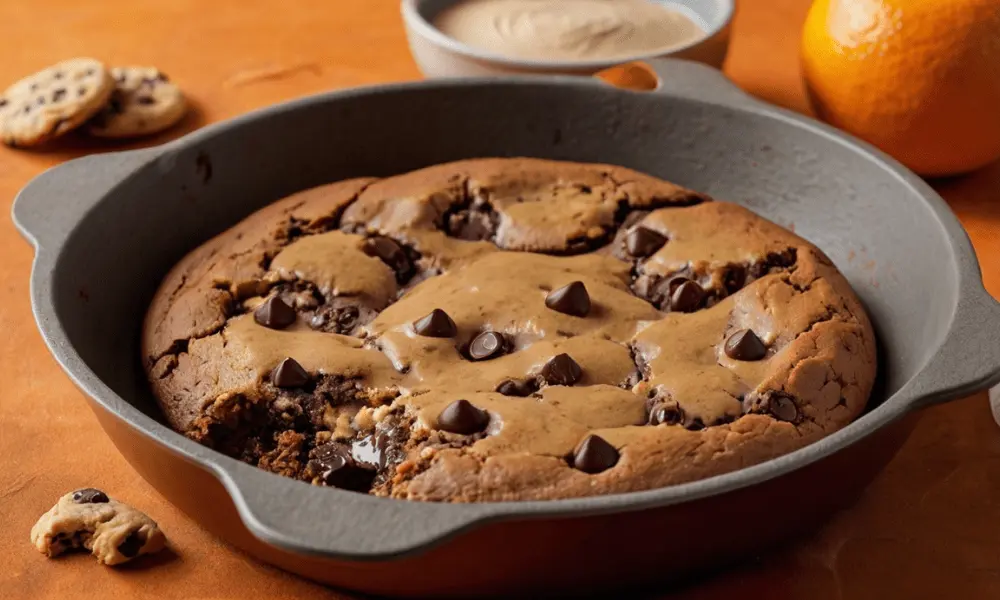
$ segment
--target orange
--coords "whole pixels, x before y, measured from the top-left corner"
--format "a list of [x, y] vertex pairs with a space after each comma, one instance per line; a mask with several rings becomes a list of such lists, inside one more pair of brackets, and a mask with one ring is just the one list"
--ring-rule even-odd
[[646, 64], [639, 62], [632, 62], [610, 68], [594, 74], [594, 76], [613, 86], [634, 91], [650, 91], [656, 89], [659, 84], [658, 78]]
[[803, 72], [811, 101], [820, 118], [879, 147], [921, 175], [947, 175], [973, 170], [1000, 157], [1000, 0], [816, 0], [807, 16], [802, 43]]

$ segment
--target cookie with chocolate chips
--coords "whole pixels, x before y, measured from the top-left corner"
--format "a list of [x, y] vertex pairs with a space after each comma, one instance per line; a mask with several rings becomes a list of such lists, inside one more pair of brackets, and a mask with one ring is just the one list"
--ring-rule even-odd
[[171, 82], [165, 74], [153, 67], [128, 66], [111, 68], [111, 75], [115, 84], [112, 96], [103, 108], [87, 125], [86, 132], [94, 137], [123, 138], [154, 134], [172, 127], [182, 119], [186, 111], [186, 102], [180, 88]]
[[75, 58], [58, 63], [26, 77], [6, 89], [0, 97], [0, 140], [13, 147], [26, 147], [37, 146], [60, 136], [80, 126], [106, 105], [115, 87], [113, 78], [101, 62], [91, 58]]
[[93, 488], [84, 488], [64, 495], [31, 529], [31, 543], [42, 553], [51, 558], [72, 550], [88, 550], [103, 564], [112, 566], [126, 562], [144, 554], [155, 553], [165, 547], [166, 538], [155, 522], [143, 513], [111, 498], [103, 491]]
[[440, 165], [392, 177], [345, 181], [302, 192], [265, 208], [191, 253], [166, 278], [147, 313], [142, 355], [154, 393], [172, 426], [197, 441], [268, 471], [320, 485], [408, 500], [462, 502], [553, 499], [652, 489], [732, 471], [795, 450], [847, 424], [863, 410], [875, 373], [874, 337], [868, 319], [849, 285], [820, 251], [803, 239], [743, 208], [622, 167], [525, 159], [478, 159]]

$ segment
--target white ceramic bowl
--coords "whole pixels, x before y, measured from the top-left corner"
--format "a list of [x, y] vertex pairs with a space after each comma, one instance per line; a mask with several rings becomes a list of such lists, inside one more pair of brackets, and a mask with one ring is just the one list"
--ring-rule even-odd
[[720, 68], [728, 50], [730, 24], [734, 11], [734, 0], [653, 0], [671, 7], [680, 8], [693, 17], [706, 32], [703, 37], [692, 43], [674, 48], [667, 52], [641, 54], [608, 61], [551, 61], [510, 58], [468, 46], [444, 34], [432, 25], [433, 18], [445, 8], [459, 0], [402, 0], [401, 8], [412, 55], [426, 77], [455, 77], [518, 74], [568, 74], [591, 75], [605, 69], [624, 63], [668, 56], [693, 60]]

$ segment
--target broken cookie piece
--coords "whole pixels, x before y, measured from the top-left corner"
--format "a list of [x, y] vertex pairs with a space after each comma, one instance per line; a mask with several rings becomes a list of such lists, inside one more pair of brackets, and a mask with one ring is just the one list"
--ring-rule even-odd
[[72, 550], [83, 548], [89, 550], [104, 565], [118, 565], [144, 554], [154, 553], [165, 547], [166, 538], [155, 522], [143, 513], [127, 505], [110, 498], [102, 491], [90, 487], [63, 495], [56, 504], [38, 520], [31, 530], [31, 541], [40, 552], [51, 558]]

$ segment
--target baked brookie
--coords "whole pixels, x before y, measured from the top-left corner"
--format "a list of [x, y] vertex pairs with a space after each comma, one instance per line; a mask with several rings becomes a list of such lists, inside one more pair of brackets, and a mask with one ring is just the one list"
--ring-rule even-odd
[[520, 159], [481, 159], [444, 164], [385, 179], [353, 179], [311, 189], [273, 203], [190, 253], [166, 276], [149, 309], [143, 334], [143, 358], [153, 390], [172, 427], [198, 442], [263, 469], [303, 481], [396, 498], [458, 502], [563, 498], [651, 489], [733, 471], [800, 448], [844, 426], [863, 411], [876, 371], [873, 328], [848, 283], [821, 251], [792, 233], [744, 209], [622, 167]]

